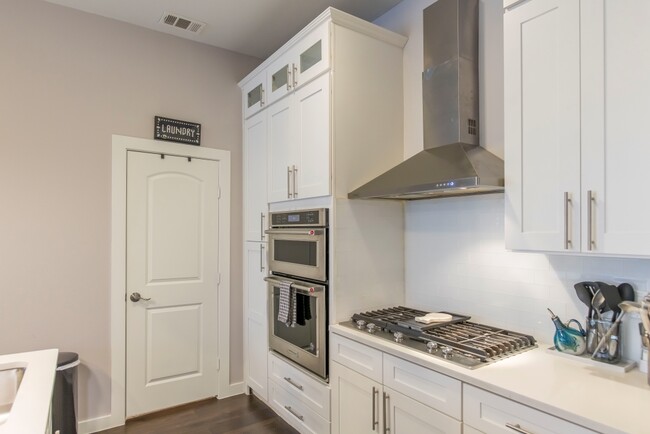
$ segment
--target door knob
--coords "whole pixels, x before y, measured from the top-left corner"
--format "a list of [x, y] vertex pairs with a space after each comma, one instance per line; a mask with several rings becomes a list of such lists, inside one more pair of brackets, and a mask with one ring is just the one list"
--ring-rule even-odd
[[140, 293], [136, 292], [135, 292], [130, 295], [130, 300], [133, 302], [137, 302], [141, 300], [147, 301], [151, 300], [151, 298], [147, 298], [141, 297]]

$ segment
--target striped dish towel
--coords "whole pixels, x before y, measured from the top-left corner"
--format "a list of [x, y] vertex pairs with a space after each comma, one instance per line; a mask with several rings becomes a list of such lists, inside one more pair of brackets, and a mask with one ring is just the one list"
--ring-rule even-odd
[[292, 292], [291, 287], [292, 283], [288, 281], [282, 281], [278, 284], [279, 290], [279, 303], [277, 321], [287, 324], [290, 324], [289, 320], [290, 320], [289, 314], [290, 314], [292, 296], [291, 295]]

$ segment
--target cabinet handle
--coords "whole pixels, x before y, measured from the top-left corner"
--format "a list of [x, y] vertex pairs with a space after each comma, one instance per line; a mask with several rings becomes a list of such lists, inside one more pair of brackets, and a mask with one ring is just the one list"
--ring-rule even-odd
[[587, 198], [588, 214], [587, 218], [588, 222], [588, 230], [587, 228], [588, 236], [588, 245], [587, 247], [590, 252], [595, 246], [595, 240], [593, 234], [593, 206], [595, 203], [595, 196], [592, 190], [587, 191]]
[[389, 394], [385, 392], [383, 392], [383, 410], [382, 410], [384, 426], [384, 434], [387, 434], [390, 430], [390, 428], [388, 424], [387, 415], [387, 409], [389, 398]]
[[260, 107], [263, 107], [265, 103], [264, 100], [265, 92], [263, 87], [261, 88], [260, 101]]
[[289, 377], [283, 377], [285, 381], [286, 381], [291, 385], [297, 389], [301, 391], [303, 391], [303, 386], [296, 383]]
[[287, 79], [286, 90], [289, 91], [291, 90], [292, 80], [292, 71], [288, 64], [287, 66]]
[[517, 7], [523, 3], [524, 3], [530, 0], [518, 0], [507, 7], [506, 10], [509, 11], [512, 9]]
[[292, 72], [293, 70], [292, 77], [293, 87], [295, 88], [297, 85], [297, 68], [295, 64], [292, 64]]
[[296, 181], [298, 169], [294, 164], [293, 169], [293, 197], [295, 198], [299, 197], [298, 196], [296, 185]]
[[572, 246], [572, 241], [570, 237], [570, 205], [572, 201], [570, 196], [568, 192], [564, 192], [564, 233], [565, 243], [564, 248], [568, 250]]
[[301, 421], [304, 421], [304, 417], [301, 415], [295, 412], [291, 407], [292, 406], [284, 406], [286, 410], [290, 413], [295, 417]]
[[264, 272], [265, 268], [263, 265], [263, 255], [264, 249], [265, 249], [263, 244], [260, 244], [260, 272]]
[[524, 429], [518, 424], [506, 423], [505, 426], [510, 429], [518, 433], [523, 434], [535, 434], [531, 432]]
[[371, 427], [372, 431], [375, 431], [375, 427], [377, 427], [379, 423], [379, 422], [376, 417], [376, 406], [377, 404], [376, 399], [378, 396], [378, 389], [376, 389], [373, 385], [372, 392], [372, 423]]
[[290, 176], [291, 178], [292, 171], [290, 166], [287, 166], [287, 186], [288, 198], [290, 199], [292, 198], [291, 185]]
[[265, 214], [266, 213], [262, 212], [260, 214], [260, 230], [261, 240], [264, 240], [265, 235], [264, 232], [264, 224]]

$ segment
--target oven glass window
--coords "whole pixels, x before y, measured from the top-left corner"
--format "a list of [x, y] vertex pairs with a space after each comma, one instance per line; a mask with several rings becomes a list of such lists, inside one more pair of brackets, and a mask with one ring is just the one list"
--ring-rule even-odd
[[311, 241], [274, 240], [274, 259], [278, 261], [309, 266], [318, 266], [317, 261], [317, 251], [318, 243]]
[[279, 338], [291, 344], [315, 355], [317, 354], [317, 348], [318, 344], [317, 339], [317, 298], [297, 293], [296, 292], [297, 322], [294, 326], [288, 325], [278, 320], [279, 298], [279, 288], [273, 287], [273, 318], [274, 322], [273, 333]]

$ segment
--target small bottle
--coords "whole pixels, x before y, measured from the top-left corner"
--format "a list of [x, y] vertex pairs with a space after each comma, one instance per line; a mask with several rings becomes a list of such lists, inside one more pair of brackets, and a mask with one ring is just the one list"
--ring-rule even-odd
[[[548, 309], [556, 329], [554, 337], [554, 342], [556, 350], [564, 353], [576, 355], [581, 355], [585, 352], [586, 348], [585, 332], [578, 321], [574, 319], [569, 320], [566, 324], [562, 323], [558, 316]], [[573, 322], [577, 323], [578, 329], [568, 327]]]

